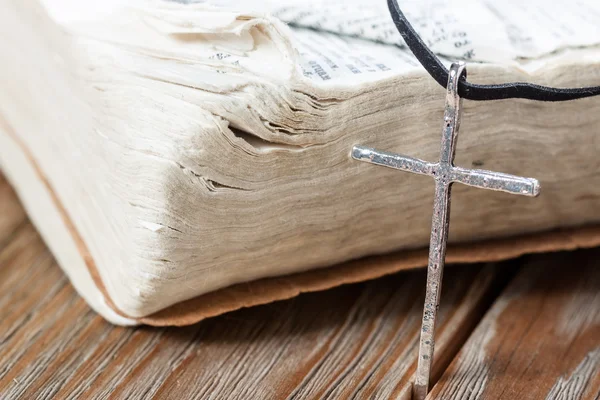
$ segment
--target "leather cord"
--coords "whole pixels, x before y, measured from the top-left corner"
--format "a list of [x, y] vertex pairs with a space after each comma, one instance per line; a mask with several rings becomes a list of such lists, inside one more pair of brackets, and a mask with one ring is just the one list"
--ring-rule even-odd
[[[458, 93], [461, 97], [472, 100], [493, 100], [513, 98], [519, 98], [542, 101], [564, 101], [600, 95], [600, 86], [577, 88], [556, 88], [521, 82], [486, 85], [468, 83], [464, 74], [459, 83]], [[427, 71], [442, 87], [446, 87], [448, 80], [448, 71], [441, 61], [426, 45], [408, 21], [395, 0], [388, 0], [388, 6], [395, 26], [411, 51]]]

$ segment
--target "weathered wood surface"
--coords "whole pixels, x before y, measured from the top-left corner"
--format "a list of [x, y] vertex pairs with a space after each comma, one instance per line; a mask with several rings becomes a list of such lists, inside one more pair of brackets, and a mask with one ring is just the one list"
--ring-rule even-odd
[[600, 399], [600, 251], [596, 250], [550, 254], [533, 257], [523, 268], [491, 308], [432, 391], [431, 398], [456, 399], [554, 399], [559, 400]]
[[[111, 326], [94, 313], [75, 292], [32, 226], [25, 218], [10, 191], [1, 192], [3, 210], [0, 225], [5, 231], [0, 238], [0, 388], [0, 398], [108, 398], [139, 399], [148, 397], [167, 398], [277, 399], [282, 398], [382, 398], [410, 396], [410, 380], [415, 368], [417, 344], [423, 300], [424, 271], [400, 274], [387, 278], [324, 292], [304, 295], [292, 300], [235, 312], [186, 328], [123, 328]], [[493, 299], [506, 271], [491, 267], [453, 267], [447, 273], [442, 307], [436, 374], [440, 374]]]
[[[0, 399], [101, 398], [245, 399], [386, 398], [406, 399], [410, 397], [410, 382], [416, 366], [417, 343], [423, 302], [424, 271], [407, 272], [374, 281], [301, 296], [291, 300], [234, 312], [186, 328], [123, 328], [111, 326], [94, 313], [75, 292], [19, 206], [14, 194], [0, 178]], [[460, 353], [435, 389], [435, 398], [456, 386], [457, 373], [468, 378], [471, 369], [461, 372], [465, 357], [476, 357], [475, 368], [486, 372], [485, 388], [491, 391], [499, 378], [512, 379], [512, 387], [525, 390], [530, 382], [521, 379], [516, 366], [505, 369], [515, 373], [507, 375], [485, 359], [478, 365], [481, 337], [482, 325], [503, 315], [504, 336], [494, 336], [488, 343], [498, 343], [502, 352], [521, 349], [513, 355], [533, 360], [530, 380], [549, 370], [556, 376], [555, 392], [568, 394], [581, 387], [581, 377], [597, 366], [598, 327], [597, 322], [600, 272], [594, 273], [596, 252], [579, 253], [577, 260], [567, 253], [561, 255], [560, 266], [573, 260], [572, 265], [561, 272], [558, 264], [542, 273], [543, 264], [552, 262], [554, 256], [540, 257], [537, 266], [529, 266], [499, 299], [488, 314], [482, 318], [514, 272], [511, 264], [451, 267], [446, 272], [439, 326], [433, 382], [437, 381], [456, 354]], [[522, 354], [530, 349], [521, 345], [537, 340], [554, 349], [564, 349], [547, 360], [552, 366], [538, 366], [539, 354]], [[566, 315], [562, 323], [524, 332], [525, 342], [515, 332], [526, 329], [539, 314], [552, 318], [551, 308]], [[571, 338], [567, 349], [564, 344], [554, 344], [545, 334], [556, 331]], [[593, 376], [585, 382], [586, 397], [598, 384], [598, 378]], [[570, 282], [577, 273], [582, 278], [560, 289], [560, 282]], [[462, 346], [480, 321], [480, 325], [462, 351]], [[534, 285], [540, 275], [547, 284]], [[536, 305], [538, 311], [526, 311]], [[588, 327], [578, 331], [573, 326]]]

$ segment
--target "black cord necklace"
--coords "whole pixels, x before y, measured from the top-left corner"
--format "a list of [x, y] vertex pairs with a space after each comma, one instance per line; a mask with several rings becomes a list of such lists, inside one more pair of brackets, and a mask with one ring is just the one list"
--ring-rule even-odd
[[[472, 100], [493, 100], [513, 98], [519, 98], [542, 101], [564, 101], [600, 95], [600, 86], [577, 88], [556, 88], [521, 82], [487, 85], [469, 83], [463, 75], [458, 86], [458, 92], [461, 97]], [[408, 47], [426, 70], [442, 87], [446, 88], [449, 72], [439, 59], [425, 44], [408, 21], [395, 0], [388, 0], [388, 5], [394, 24]]]

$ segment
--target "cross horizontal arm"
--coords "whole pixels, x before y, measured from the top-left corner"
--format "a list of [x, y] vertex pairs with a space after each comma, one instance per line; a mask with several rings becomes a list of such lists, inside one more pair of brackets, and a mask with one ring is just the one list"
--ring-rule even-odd
[[437, 164], [432, 163], [419, 159], [397, 154], [380, 151], [370, 148], [359, 146], [354, 146], [352, 152], [352, 158], [362, 161], [399, 170], [426, 175], [432, 175]]
[[513, 194], [517, 194], [534, 197], [538, 195], [540, 191], [540, 184], [536, 179], [530, 178], [525, 178], [512, 175], [482, 170], [470, 170], [454, 166], [451, 179], [452, 181], [475, 187], [501, 191]]

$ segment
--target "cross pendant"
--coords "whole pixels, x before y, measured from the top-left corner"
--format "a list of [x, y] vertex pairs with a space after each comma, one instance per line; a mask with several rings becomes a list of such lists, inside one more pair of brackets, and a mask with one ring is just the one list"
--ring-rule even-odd
[[458, 94], [458, 83], [462, 73], [466, 74], [465, 63], [452, 63], [449, 73], [439, 163], [433, 163], [410, 157], [376, 150], [355, 145], [351, 153], [354, 159], [399, 170], [430, 176], [435, 179], [435, 192], [429, 253], [425, 301], [422, 322], [417, 370], [413, 391], [415, 400], [423, 400], [428, 392], [430, 374], [434, 350], [434, 331], [441, 289], [449, 225], [451, 184], [457, 182], [475, 187], [529, 196], [538, 196], [541, 187], [536, 179], [519, 177], [511, 175], [481, 170], [472, 170], [454, 166], [453, 164], [462, 108], [462, 100]]

